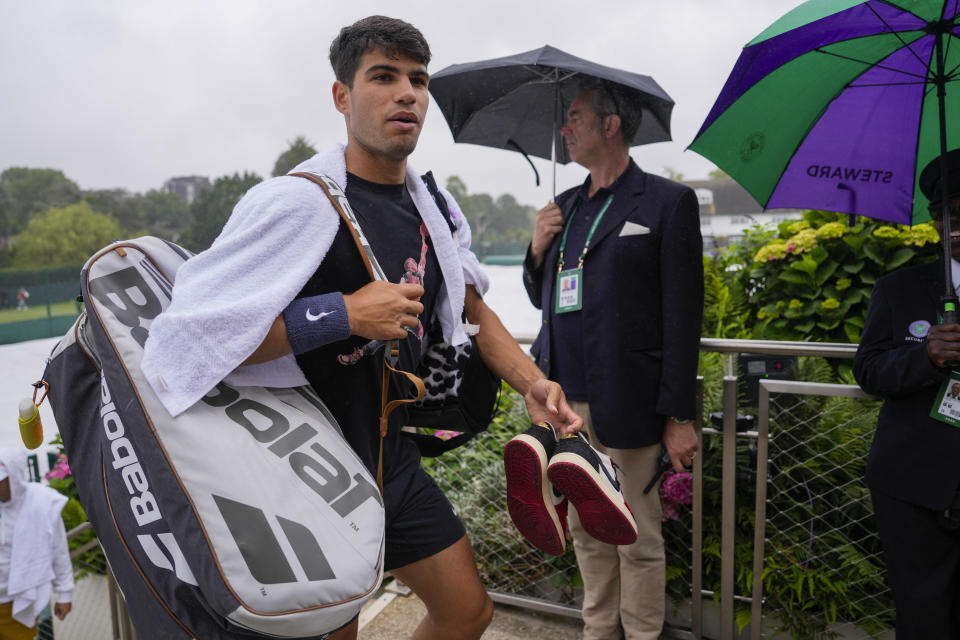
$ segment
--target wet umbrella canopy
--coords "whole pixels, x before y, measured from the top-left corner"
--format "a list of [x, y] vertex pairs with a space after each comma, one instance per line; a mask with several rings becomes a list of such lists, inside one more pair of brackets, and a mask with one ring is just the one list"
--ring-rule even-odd
[[[919, 172], [932, 160], [941, 155], [946, 172], [945, 151], [960, 146], [960, 0], [809, 0], [784, 16], [746, 46], [690, 149], [712, 160], [751, 193], [766, 208], [812, 208], [860, 215], [902, 224], [929, 221], [929, 201], [918, 187]], [[949, 257], [949, 215], [945, 218], [944, 250]], [[945, 265], [950, 283], [948, 258]]]
[[[906, 224], [928, 221], [928, 201], [916, 187], [919, 171], [944, 150], [960, 146], [960, 26], [958, 20], [960, 0], [812, 0], [788, 13], [746, 46], [691, 148], [716, 163], [766, 207], [813, 208], [856, 214]], [[938, 81], [942, 77], [945, 119], [941, 120], [938, 99]], [[947, 148], [941, 148], [941, 131], [947, 135]], [[943, 57], [943, 74], [938, 67], [938, 54]]]
[[613, 82], [620, 86], [642, 109], [641, 125], [632, 141], [632, 146], [670, 140], [669, 123], [674, 102], [652, 78], [590, 62], [545, 45], [540, 49], [501, 58], [449, 66], [431, 76], [429, 88], [449, 125], [455, 141], [517, 151], [565, 164], [571, 159], [558, 134], [567, 108], [579, 92], [583, 82], [590, 79]]

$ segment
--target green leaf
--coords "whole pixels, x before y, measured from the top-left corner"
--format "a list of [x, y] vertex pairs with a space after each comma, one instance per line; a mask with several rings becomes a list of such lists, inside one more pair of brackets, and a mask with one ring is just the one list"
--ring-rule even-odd
[[875, 243], [869, 243], [864, 245], [863, 249], [865, 255], [878, 265], [884, 266], [886, 262], [882, 252]]
[[833, 276], [839, 266], [838, 262], [834, 260], [830, 260], [822, 263], [821, 264], [817, 271], [815, 279], [818, 286], [822, 285]]
[[793, 284], [810, 284], [812, 281], [811, 277], [807, 273], [801, 272], [791, 269], [784, 269], [778, 276], [780, 279]]
[[851, 249], [855, 252], [859, 252], [862, 245], [866, 242], [867, 238], [862, 236], [848, 234], [848, 235], [843, 236], [843, 242]]
[[806, 333], [810, 331], [814, 327], [815, 323], [812, 319], [807, 321], [794, 325], [794, 328], [798, 331], [802, 333]]
[[894, 252], [894, 254], [887, 260], [886, 267], [888, 271], [892, 271], [905, 263], [915, 256], [915, 252], [911, 248], [903, 247]]
[[851, 264], [843, 265], [842, 268], [846, 273], [852, 274], [856, 274], [861, 271], [865, 264], [864, 260], [859, 260], [856, 262]]
[[808, 254], [792, 264], [791, 268], [801, 271], [808, 274], [812, 277], [815, 274], [819, 264]]
[[859, 343], [861, 336], [861, 332], [860, 328], [853, 324], [849, 321], [845, 321], [843, 327], [845, 333], [847, 338], [850, 343]]

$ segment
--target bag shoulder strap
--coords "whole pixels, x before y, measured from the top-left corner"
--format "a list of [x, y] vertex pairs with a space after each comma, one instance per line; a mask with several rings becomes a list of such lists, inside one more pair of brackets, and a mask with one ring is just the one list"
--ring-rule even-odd
[[432, 171], [427, 171], [421, 178], [430, 193], [434, 199], [436, 204], [448, 226], [452, 234], [456, 233], [457, 229], [453, 222], [447, 201], [440, 192]]

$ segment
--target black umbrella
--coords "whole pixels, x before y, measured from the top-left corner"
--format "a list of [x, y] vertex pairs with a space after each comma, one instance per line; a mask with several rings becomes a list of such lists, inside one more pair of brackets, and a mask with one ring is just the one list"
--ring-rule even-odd
[[567, 148], [560, 142], [559, 130], [567, 109], [580, 90], [582, 81], [590, 79], [608, 81], [616, 84], [642, 108], [641, 124], [631, 143], [632, 146], [670, 140], [669, 123], [674, 102], [651, 77], [593, 63], [548, 46], [539, 49], [501, 58], [449, 66], [431, 76], [430, 91], [449, 124], [455, 141], [517, 151], [554, 161], [554, 191], [555, 195], [555, 163], [567, 164], [570, 160]]

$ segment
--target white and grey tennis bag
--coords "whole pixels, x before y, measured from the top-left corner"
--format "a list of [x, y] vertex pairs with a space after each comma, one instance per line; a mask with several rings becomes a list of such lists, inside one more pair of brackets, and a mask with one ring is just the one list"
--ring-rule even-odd
[[144, 345], [153, 319], [169, 304], [174, 274], [189, 255], [179, 246], [151, 237], [112, 244], [89, 259], [80, 276], [86, 311], [55, 349], [47, 373], [51, 403], [83, 505], [101, 543], [141, 639], [319, 638], [351, 621], [382, 581], [384, 518], [382, 503], [375, 481], [341, 435], [336, 421], [310, 387], [275, 389], [221, 385], [176, 419], [166, 411], [139, 370]]

